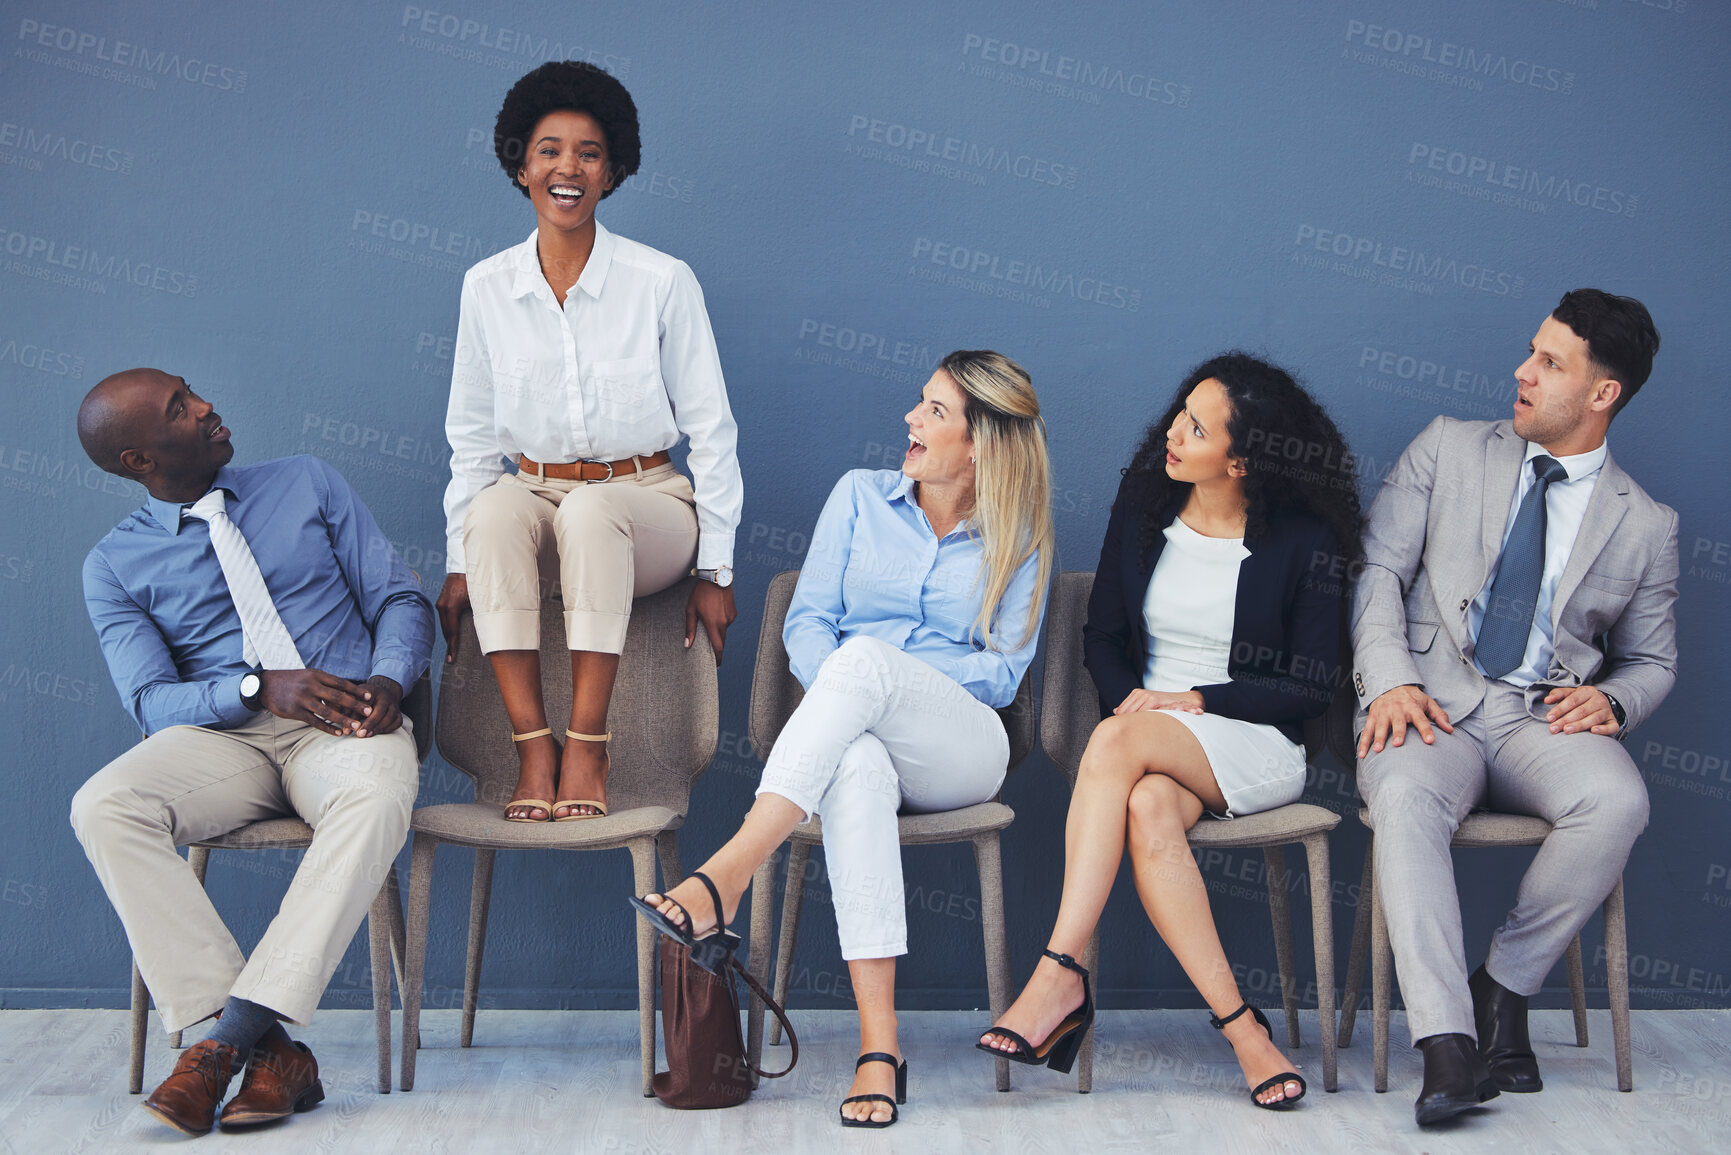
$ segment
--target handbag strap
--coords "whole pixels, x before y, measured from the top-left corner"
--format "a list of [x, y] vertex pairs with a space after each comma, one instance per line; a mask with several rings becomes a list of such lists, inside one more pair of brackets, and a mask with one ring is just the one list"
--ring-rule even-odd
[[748, 987], [778, 1019], [787, 1037], [791, 1050], [789, 1063], [783, 1070], [776, 1072], [766, 1071], [751, 1063], [749, 1056], [745, 1060], [748, 1068], [760, 1078], [781, 1078], [791, 1073], [797, 1063], [799, 1055], [799, 1045], [797, 1037], [784, 1009], [764, 988], [752, 973], [740, 963], [737, 957], [729, 957], [729, 991], [737, 1006], [737, 996], [734, 992], [732, 977], [735, 972], [743, 978]]

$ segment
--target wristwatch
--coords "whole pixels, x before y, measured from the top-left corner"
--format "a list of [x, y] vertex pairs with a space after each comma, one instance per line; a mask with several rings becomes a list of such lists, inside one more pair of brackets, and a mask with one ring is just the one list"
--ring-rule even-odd
[[258, 711], [262, 706], [259, 696], [262, 690], [262, 670], [255, 669], [244, 674], [240, 683], [240, 697], [241, 703], [247, 710]]
[[1627, 726], [1626, 711], [1619, 701], [1613, 696], [1601, 689], [1600, 692], [1606, 697], [1619, 728], [1618, 738], [1621, 738]]
[[691, 575], [710, 582], [722, 588], [731, 586], [733, 579], [733, 572], [730, 566], [724, 566], [713, 569], [692, 569]]

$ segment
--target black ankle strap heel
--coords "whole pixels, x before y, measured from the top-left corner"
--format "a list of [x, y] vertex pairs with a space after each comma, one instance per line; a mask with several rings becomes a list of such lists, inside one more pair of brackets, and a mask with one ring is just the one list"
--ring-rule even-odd
[[1017, 1050], [1003, 1051], [982, 1043], [975, 1043], [976, 1048], [995, 1057], [1030, 1065], [1045, 1065], [1058, 1073], [1067, 1074], [1071, 1071], [1081, 1045], [1094, 1021], [1095, 1010], [1091, 994], [1090, 972], [1069, 955], [1045, 949], [1041, 955], [1082, 976], [1084, 991], [1083, 1002], [1056, 1027], [1038, 1047], [1034, 1046], [1015, 1032], [1001, 1027], [991, 1027], [985, 1034], [996, 1035], [1014, 1044]]
[[898, 1106], [907, 1102], [907, 1062], [885, 1052], [870, 1052], [860, 1055], [856, 1061], [856, 1070], [867, 1063], [880, 1062], [895, 1067], [896, 1089], [894, 1098], [880, 1093], [868, 1093], [847, 1097], [842, 1102], [842, 1106], [858, 1102], [883, 1102], [889, 1104], [891, 1115], [887, 1121], [873, 1121], [869, 1116], [864, 1119], [851, 1119], [843, 1114], [840, 1119], [842, 1126], [880, 1129], [896, 1123], [899, 1118]]
[[[1304, 1097], [1307, 1087], [1304, 1079], [1295, 1072], [1286, 1071], [1265, 1080], [1249, 1092], [1252, 1102], [1258, 1107], [1269, 1110], [1280, 1110], [1288, 1108]], [[1273, 1035], [1271, 1024], [1262, 1011], [1245, 1001], [1239, 1008], [1223, 1018], [1210, 1014], [1210, 1024], [1217, 1030], [1221, 1030], [1248, 1012], [1265, 1031], [1272, 1043]], [[1258, 1097], [1268, 1089], [1294, 1081], [1301, 1088], [1297, 1095], [1264, 1104]]]

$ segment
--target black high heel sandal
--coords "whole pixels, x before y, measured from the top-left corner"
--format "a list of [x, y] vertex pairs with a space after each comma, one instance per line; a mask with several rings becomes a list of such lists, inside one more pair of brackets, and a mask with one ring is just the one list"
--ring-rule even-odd
[[[1305, 1080], [1295, 1072], [1286, 1071], [1265, 1080], [1249, 1092], [1252, 1102], [1260, 1108], [1271, 1110], [1281, 1110], [1289, 1107], [1303, 1098], [1307, 1090]], [[1266, 1031], [1271, 1042], [1273, 1038], [1272, 1027], [1263, 1012], [1246, 1001], [1235, 1011], [1223, 1018], [1210, 1014], [1210, 1023], [1217, 1030], [1223, 1031], [1225, 1027], [1249, 1011], [1260, 1026]], [[1263, 1102], [1257, 1097], [1265, 1091], [1288, 1082], [1296, 1082], [1300, 1087], [1299, 1094], [1271, 1102]]]
[[887, 1127], [897, 1122], [899, 1117], [898, 1104], [905, 1104], [907, 1100], [907, 1063], [905, 1059], [898, 1063], [894, 1056], [883, 1052], [869, 1052], [858, 1056], [855, 1070], [869, 1062], [881, 1062], [894, 1066], [896, 1074], [896, 1090], [894, 1099], [881, 1093], [868, 1093], [848, 1097], [843, 1100], [841, 1106], [857, 1102], [884, 1102], [890, 1104], [891, 1116], [887, 1121], [874, 1121], [868, 1116], [863, 1119], [851, 1119], [844, 1115], [840, 1117], [841, 1124], [846, 1127], [879, 1128]]
[[631, 896], [628, 902], [662, 934], [684, 945], [695, 964], [713, 974], [722, 974], [742, 940], [723, 925], [723, 907], [717, 888], [706, 875], [699, 871], [691, 875], [703, 883], [712, 901], [718, 928], [702, 938], [695, 936], [690, 912], [675, 900], [671, 900], [681, 916], [681, 922], [676, 922], [638, 896]]
[[1044, 1065], [1063, 1075], [1071, 1071], [1082, 1042], [1094, 1020], [1095, 1010], [1092, 1002], [1089, 972], [1071, 956], [1045, 949], [1042, 956], [1053, 959], [1065, 968], [1081, 975], [1084, 988], [1084, 1001], [1051, 1031], [1038, 1047], [1031, 1045], [1016, 1032], [999, 1027], [991, 1027], [984, 1034], [999, 1036], [1015, 1044], [1019, 1050], [1003, 1051], [979, 1042], [974, 1045], [977, 1049], [995, 1057], [1029, 1065]]

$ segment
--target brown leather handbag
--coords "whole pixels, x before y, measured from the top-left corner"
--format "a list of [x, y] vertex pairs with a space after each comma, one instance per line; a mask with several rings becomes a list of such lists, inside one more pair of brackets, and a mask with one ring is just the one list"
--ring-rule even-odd
[[[692, 960], [687, 947], [665, 936], [659, 939], [659, 963], [664, 1044], [669, 1069], [653, 1075], [653, 1092], [666, 1105], [680, 1109], [717, 1109], [741, 1104], [751, 1095], [753, 1074], [763, 1078], [780, 1078], [791, 1072], [798, 1060], [799, 1044], [784, 1010], [738, 960], [730, 956], [720, 975], [707, 971]], [[791, 1046], [790, 1060], [784, 1071], [767, 1072], [749, 1063], [740, 1027], [740, 1009], [733, 977], [735, 971], [778, 1018]]]

